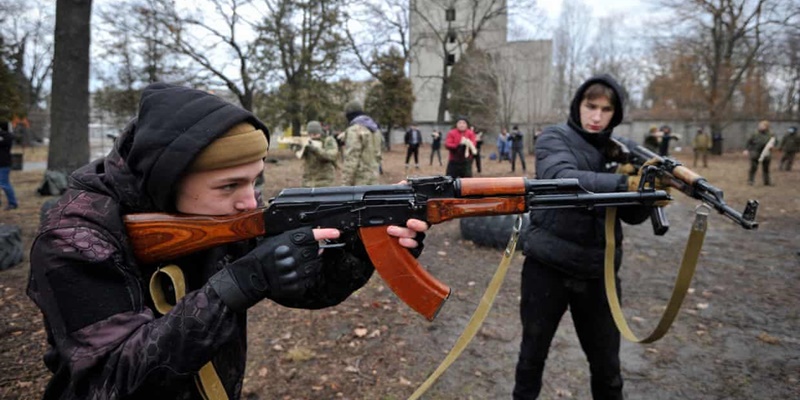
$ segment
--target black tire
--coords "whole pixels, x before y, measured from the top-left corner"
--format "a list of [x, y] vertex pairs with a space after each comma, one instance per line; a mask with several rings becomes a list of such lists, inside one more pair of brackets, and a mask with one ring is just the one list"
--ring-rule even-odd
[[52, 208], [53, 208], [60, 198], [61, 197], [55, 197], [45, 201], [40, 208], [40, 223], [44, 220], [46, 216], [48, 211]]
[[[473, 241], [476, 245], [481, 246], [503, 249], [507, 244], [511, 234], [516, 215], [501, 215], [495, 216], [464, 218], [460, 220], [461, 239]], [[523, 218], [521, 231], [525, 231], [529, 223], [529, 219], [526, 213]]]
[[0, 270], [4, 270], [15, 266], [21, 262], [23, 258], [23, 249], [21, 235], [21, 231], [19, 227], [15, 225], [10, 225], [0, 224]]

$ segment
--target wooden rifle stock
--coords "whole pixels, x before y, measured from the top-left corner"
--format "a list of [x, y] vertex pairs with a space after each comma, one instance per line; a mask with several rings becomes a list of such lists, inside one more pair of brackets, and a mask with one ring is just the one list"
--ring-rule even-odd
[[189, 254], [227, 243], [249, 239], [265, 235], [266, 231], [263, 216], [263, 208], [231, 216], [204, 216], [155, 213], [129, 214], [124, 217], [125, 224], [134, 253], [139, 261], [145, 264], [174, 259]]
[[223, 244], [263, 236], [269, 236], [304, 226], [340, 229], [343, 240], [354, 240], [354, 234], [358, 235], [379, 275], [401, 300], [429, 320], [433, 319], [449, 296], [450, 289], [427, 272], [399, 241], [387, 233], [387, 225], [403, 225], [411, 218], [421, 219], [433, 225], [456, 218], [524, 213], [531, 208], [590, 207], [596, 205], [626, 205], [663, 200], [669, 197], [663, 191], [640, 194], [630, 192], [593, 194], [582, 190], [575, 179], [533, 180], [522, 178], [473, 178], [427, 177], [409, 179], [409, 184], [319, 188], [304, 188], [284, 189], [267, 207], [231, 216], [194, 216], [157, 213], [131, 214], [124, 217], [129, 239], [137, 259], [146, 264], [165, 261]]

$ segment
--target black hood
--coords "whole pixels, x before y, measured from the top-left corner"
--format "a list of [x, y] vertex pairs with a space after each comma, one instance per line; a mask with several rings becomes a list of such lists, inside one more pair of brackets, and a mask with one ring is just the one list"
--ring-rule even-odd
[[175, 192], [177, 182], [201, 150], [236, 124], [246, 121], [265, 132], [269, 141], [269, 129], [251, 113], [218, 97], [203, 91], [161, 83], [148, 85], [143, 92], [137, 118], [132, 121], [116, 141], [115, 146], [109, 155], [86, 166], [75, 172], [72, 177], [74, 186], [107, 194], [119, 202], [125, 211], [152, 211], [175, 212]]
[[[623, 118], [623, 112], [625, 101], [625, 93], [622, 87], [611, 75], [606, 74], [602, 74], [591, 77], [580, 86], [576, 92], [571, 102], [569, 118], [567, 122], [569, 126], [573, 128], [591, 143], [597, 145], [596, 141], [606, 141], [610, 136], [614, 128], [622, 122]], [[588, 87], [596, 83], [601, 83], [611, 88], [615, 92], [614, 114], [607, 128], [598, 134], [590, 134], [582, 128], [580, 118], [580, 104]]]

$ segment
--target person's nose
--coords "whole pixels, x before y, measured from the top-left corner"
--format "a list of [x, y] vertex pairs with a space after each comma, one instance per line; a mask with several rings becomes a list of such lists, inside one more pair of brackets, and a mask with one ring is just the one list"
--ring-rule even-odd
[[602, 114], [602, 111], [598, 109], [599, 110], [593, 110], [591, 114], [591, 118], [592, 122], [596, 122], [594, 123], [600, 122]]
[[239, 211], [249, 211], [257, 208], [257, 203], [255, 193], [255, 188], [247, 186], [249, 187], [245, 190], [243, 190], [241, 196], [237, 200], [235, 204], [235, 208]]

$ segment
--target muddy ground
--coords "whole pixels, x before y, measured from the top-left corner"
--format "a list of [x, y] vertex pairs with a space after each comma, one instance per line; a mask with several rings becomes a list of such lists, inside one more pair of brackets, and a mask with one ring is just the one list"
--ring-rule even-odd
[[[761, 200], [758, 231], [746, 231], [721, 216], [713, 215], [693, 285], [674, 326], [664, 339], [648, 346], [623, 342], [622, 359], [627, 399], [767, 399], [800, 398], [800, 188], [800, 171], [778, 172], [773, 161], [773, 187], [745, 185], [748, 161], [738, 152], [711, 158], [710, 168], [697, 171], [725, 190], [727, 201], [740, 211], [748, 198]], [[366, 287], [339, 306], [321, 311], [289, 310], [265, 301], [250, 310], [250, 349], [243, 398], [251, 399], [405, 399], [432, 372], [461, 333], [501, 258], [500, 250], [477, 247], [461, 240], [458, 221], [432, 227], [420, 260], [437, 278], [451, 286], [453, 293], [435, 321], [430, 323], [405, 307], [375, 274]], [[510, 399], [520, 335], [518, 312], [520, 274], [523, 258], [518, 254], [484, 326], [464, 353], [423, 398], [428, 399]], [[625, 310], [634, 330], [642, 336], [653, 327], [670, 293], [696, 202], [679, 194], [668, 210], [672, 227], [666, 237], [653, 237], [649, 223], [626, 228], [625, 255], [622, 272]], [[23, 264], [0, 273], [0, 399], [28, 399], [40, 397], [49, 375], [40, 361], [45, 348], [40, 314], [24, 294], [28, 268], [27, 255]], [[588, 368], [567, 313], [551, 347], [542, 398], [590, 399]], [[47, 199], [33, 194], [43, 174], [39, 171], [14, 172], [11, 176], [22, 204], [19, 210], [0, 213], [0, 222], [21, 225], [27, 249], [37, 226], [39, 205]], [[272, 196], [281, 187], [298, 186], [301, 164], [287, 151], [272, 151], [278, 162], [268, 166], [265, 193]], [[383, 182], [394, 183], [404, 177], [403, 150], [398, 145], [385, 158]], [[511, 176], [509, 164], [485, 160], [482, 176]], [[410, 173], [422, 175], [442, 174], [445, 167], [428, 166], [426, 147], [422, 169]], [[41, 149], [27, 149], [26, 160], [44, 160]], [[676, 153], [677, 158], [690, 162], [690, 152]], [[528, 176], [532, 176], [532, 157], [528, 156]]]

